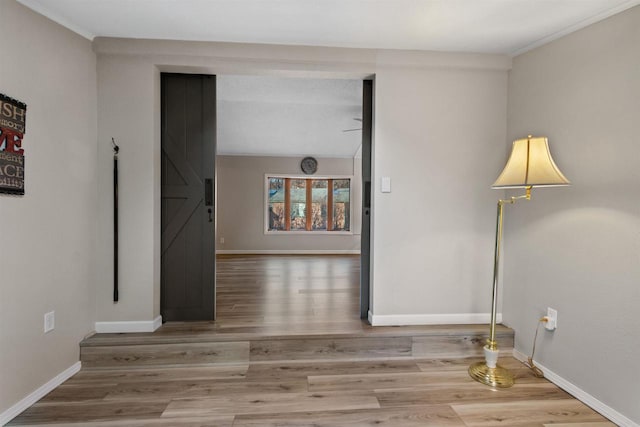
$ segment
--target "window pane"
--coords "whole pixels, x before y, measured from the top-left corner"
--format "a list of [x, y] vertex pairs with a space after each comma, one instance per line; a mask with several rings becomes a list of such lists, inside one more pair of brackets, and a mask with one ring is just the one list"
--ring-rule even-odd
[[327, 222], [328, 180], [312, 180], [312, 212], [311, 216], [312, 222], [312, 230], [327, 230]]
[[269, 231], [285, 230], [285, 203], [275, 202], [277, 203], [269, 203]]
[[291, 230], [306, 230], [306, 180], [302, 179], [291, 179], [290, 184], [291, 210], [290, 214], [291, 216]]
[[284, 193], [285, 192], [284, 185], [284, 179], [280, 178], [269, 178], [268, 210], [268, 230], [270, 231], [285, 230], [285, 207], [284, 202], [285, 198]]
[[280, 202], [284, 203], [285, 199], [284, 180], [283, 178], [269, 178], [269, 202]]
[[350, 179], [338, 179], [333, 181], [333, 231], [350, 231]]

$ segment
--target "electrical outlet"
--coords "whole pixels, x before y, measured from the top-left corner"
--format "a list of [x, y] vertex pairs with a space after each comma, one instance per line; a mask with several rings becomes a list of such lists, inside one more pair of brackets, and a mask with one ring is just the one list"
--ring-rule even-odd
[[225, 239], [226, 238], [222, 237], [220, 239], [220, 244], [224, 244], [225, 243]]
[[556, 329], [557, 327], [557, 320], [558, 314], [557, 310], [548, 307], [546, 316], [547, 320], [545, 324], [545, 328], [548, 330], [552, 331]]
[[55, 327], [55, 311], [52, 311], [44, 314], [44, 332], [47, 333], [54, 329]]

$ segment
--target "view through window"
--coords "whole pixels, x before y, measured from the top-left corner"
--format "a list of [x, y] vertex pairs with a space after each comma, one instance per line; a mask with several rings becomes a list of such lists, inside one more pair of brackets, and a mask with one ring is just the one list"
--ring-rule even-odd
[[267, 205], [268, 231], [350, 231], [350, 179], [346, 178], [326, 179], [308, 179], [302, 178], [268, 177], [268, 200]]

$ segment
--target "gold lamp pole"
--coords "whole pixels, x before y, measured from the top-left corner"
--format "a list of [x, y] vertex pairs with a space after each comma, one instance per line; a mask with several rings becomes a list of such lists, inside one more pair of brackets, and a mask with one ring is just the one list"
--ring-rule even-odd
[[506, 369], [497, 364], [499, 353], [495, 332], [496, 328], [499, 271], [503, 223], [503, 208], [505, 204], [513, 204], [520, 199], [530, 200], [532, 187], [566, 186], [571, 184], [555, 164], [550, 154], [547, 137], [532, 137], [530, 134], [527, 138], [514, 141], [511, 154], [504, 169], [492, 187], [495, 189], [524, 188], [526, 194], [498, 201], [494, 261], [492, 301], [490, 330], [489, 339], [484, 347], [485, 361], [472, 364], [469, 368], [469, 374], [475, 380], [491, 387], [510, 387], [515, 383], [513, 374]]

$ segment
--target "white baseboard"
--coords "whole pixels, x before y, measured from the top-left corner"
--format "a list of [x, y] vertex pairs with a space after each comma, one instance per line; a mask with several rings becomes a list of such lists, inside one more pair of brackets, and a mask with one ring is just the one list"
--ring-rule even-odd
[[119, 321], [99, 322], [95, 322], [95, 331], [98, 333], [124, 333], [147, 332], [153, 332], [162, 325], [162, 316], [157, 316], [153, 321]]
[[[553, 383], [578, 399], [616, 424], [622, 427], [640, 427], [640, 425], [636, 423], [614, 409], [610, 407], [585, 391], [573, 384], [554, 372], [534, 360], [535, 365], [541, 369], [547, 379]], [[528, 356], [515, 349], [513, 349], [513, 356], [524, 363], [528, 360]]]
[[[419, 314], [397, 315], [376, 315], [369, 312], [368, 317], [369, 323], [373, 326], [396, 326], [419, 325], [459, 324], [488, 324], [490, 321], [490, 313], [470, 313], [448, 314]], [[497, 313], [497, 323], [502, 323], [502, 313]]]
[[3, 426], [39, 400], [68, 379], [80, 371], [82, 362], [78, 361], [28, 395], [5, 411], [0, 414], [0, 426]]
[[250, 255], [254, 254], [291, 255], [325, 255], [356, 254], [360, 254], [360, 250], [355, 249], [353, 250], [216, 250], [216, 254], [231, 254]]

